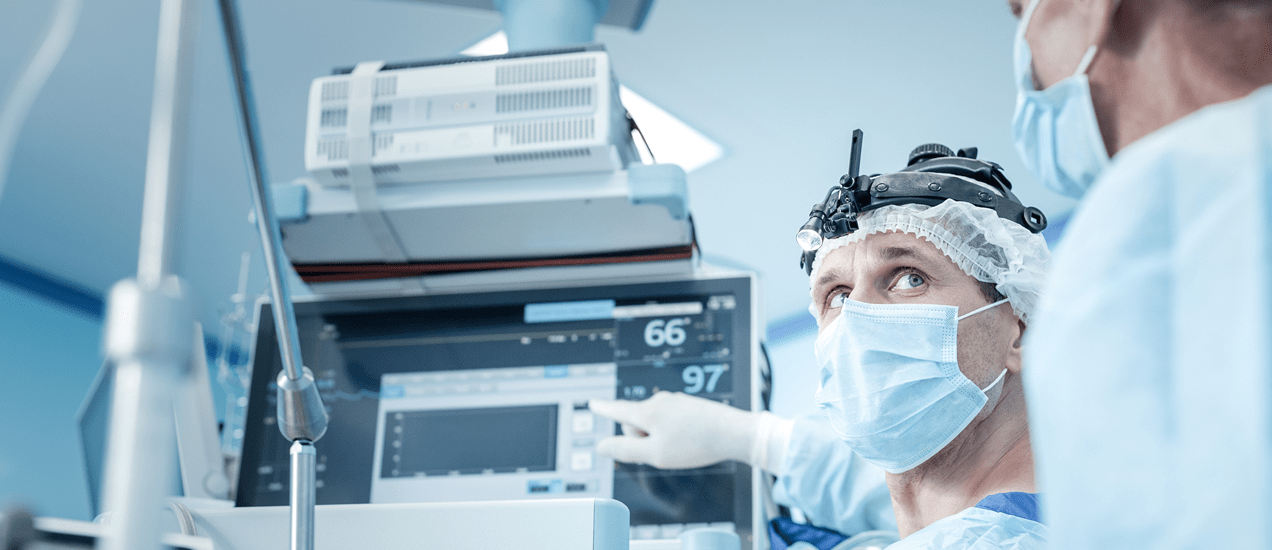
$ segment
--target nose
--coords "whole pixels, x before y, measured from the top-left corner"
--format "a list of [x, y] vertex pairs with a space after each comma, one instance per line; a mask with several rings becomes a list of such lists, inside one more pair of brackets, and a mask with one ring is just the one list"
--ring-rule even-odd
[[885, 302], [883, 295], [872, 285], [864, 284], [860, 284], [853, 287], [853, 290], [848, 294], [848, 298], [857, 302], [871, 304], [880, 304]]

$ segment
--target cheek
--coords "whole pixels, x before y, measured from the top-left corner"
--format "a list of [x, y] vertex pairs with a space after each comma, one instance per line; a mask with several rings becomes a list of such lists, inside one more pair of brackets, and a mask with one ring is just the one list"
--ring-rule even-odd
[[994, 379], [1006, 364], [1009, 342], [1009, 336], [1002, 326], [991, 319], [981, 319], [969, 318], [960, 325], [958, 336], [958, 358], [960, 369], [969, 379], [983, 387]]
[[1026, 36], [1032, 54], [1034, 78], [1040, 89], [1044, 89], [1074, 74], [1089, 44], [1083, 43], [1084, 29], [1074, 27], [1069, 19], [1039, 19], [1040, 13], [1035, 15]]

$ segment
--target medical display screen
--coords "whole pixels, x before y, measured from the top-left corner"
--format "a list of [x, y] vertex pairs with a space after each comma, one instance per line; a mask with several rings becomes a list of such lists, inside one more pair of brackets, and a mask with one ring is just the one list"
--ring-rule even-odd
[[409, 411], [388, 413], [382, 425], [384, 434], [378, 479], [554, 471], [556, 464], [557, 406], [542, 405]]
[[[658, 391], [677, 391], [751, 409], [751, 278], [740, 277], [528, 291], [300, 302], [295, 306], [304, 362], [313, 372], [331, 416], [328, 431], [317, 444], [319, 504], [496, 500], [578, 497], [614, 498], [629, 506], [635, 538], [666, 538], [685, 528], [715, 524], [749, 535], [752, 497], [750, 468], [732, 461], [697, 469], [672, 471], [615, 462], [595, 452], [597, 441], [619, 432], [614, 423], [588, 411], [589, 398], [646, 399]], [[277, 431], [275, 378], [282, 367], [268, 303], [261, 308], [237, 494], [239, 506], [288, 504], [289, 442]]]

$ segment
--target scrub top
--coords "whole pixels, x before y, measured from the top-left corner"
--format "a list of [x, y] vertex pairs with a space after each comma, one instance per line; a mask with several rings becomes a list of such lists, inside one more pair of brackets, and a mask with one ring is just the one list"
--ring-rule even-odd
[[[1035, 515], [1031, 519], [1017, 514], [1019, 510], [994, 506], [985, 507], [983, 502], [954, 515], [941, 519], [887, 547], [888, 550], [964, 550], [1026, 550], [1047, 548], [1047, 530]], [[1007, 493], [1007, 495], [1023, 495], [1026, 493]], [[1004, 495], [991, 495], [987, 500]]]

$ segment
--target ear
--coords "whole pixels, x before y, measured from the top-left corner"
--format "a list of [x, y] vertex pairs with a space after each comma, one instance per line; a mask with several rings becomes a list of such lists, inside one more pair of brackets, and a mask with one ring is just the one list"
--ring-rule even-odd
[[1152, 20], [1160, 16], [1161, 8], [1156, 2], [1133, 0], [1082, 0], [1086, 5], [1085, 17], [1089, 34], [1088, 43], [1099, 46], [1105, 53], [1112, 53], [1124, 57], [1131, 57], [1139, 50]]
[[1009, 350], [1005, 367], [1014, 375], [1020, 375], [1022, 371], [1023, 340], [1026, 328], [1026, 324], [1023, 320], [1017, 319], [1018, 333]]

